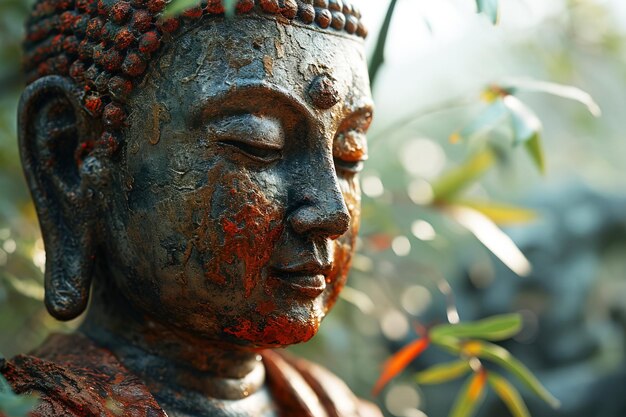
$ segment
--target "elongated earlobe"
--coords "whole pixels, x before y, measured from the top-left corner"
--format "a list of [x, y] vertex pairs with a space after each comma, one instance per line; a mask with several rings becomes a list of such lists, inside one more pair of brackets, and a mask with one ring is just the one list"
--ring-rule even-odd
[[27, 87], [21, 98], [18, 113], [19, 142], [21, 158], [25, 173], [37, 211], [46, 251], [45, 288], [45, 299], [48, 310], [55, 317], [61, 320], [70, 320], [81, 314], [87, 306], [95, 256], [95, 225], [92, 199], [93, 191], [85, 186], [76, 156], [76, 151], [81, 143], [90, 141], [89, 132], [98, 131], [97, 127], [87, 128], [89, 121], [76, 96], [74, 84], [68, 79], [57, 76], [48, 76], [39, 79]]

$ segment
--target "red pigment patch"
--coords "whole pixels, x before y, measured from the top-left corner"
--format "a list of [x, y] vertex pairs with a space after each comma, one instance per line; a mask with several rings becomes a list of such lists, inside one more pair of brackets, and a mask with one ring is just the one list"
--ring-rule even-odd
[[135, 29], [142, 33], [148, 31], [152, 24], [152, 15], [146, 10], [141, 9], [134, 11], [131, 21], [131, 26]]
[[121, 127], [125, 124], [126, 116], [125, 112], [118, 106], [112, 103], [110, 103], [105, 106], [103, 114], [105, 125], [116, 129]]
[[259, 314], [264, 315], [266, 315], [272, 312], [276, 309], [276, 306], [274, 302], [270, 300], [266, 301], [262, 301], [257, 304], [256, 310]]
[[125, 27], [120, 29], [115, 36], [114, 43], [115, 48], [122, 51], [127, 49], [135, 40], [135, 36], [129, 28]]
[[[185, 259], [189, 260], [194, 246], [205, 262], [203, 268], [206, 279], [218, 285], [231, 284], [241, 281], [247, 298], [251, 294], [262, 274], [263, 269], [270, 260], [276, 243], [282, 232], [282, 213], [278, 206], [267, 198], [262, 190], [242, 172], [232, 172], [232, 168], [222, 167], [214, 168], [209, 175], [208, 182], [211, 186], [198, 191], [193, 197], [190, 207], [195, 214], [189, 213], [189, 216], [200, 216], [200, 224], [192, 230], [180, 230], [183, 235], [194, 236], [185, 253]], [[227, 189], [227, 195], [220, 195], [220, 199], [228, 205], [218, 217], [212, 217], [211, 208], [215, 201], [215, 191]]]
[[260, 323], [256, 325], [249, 319], [242, 319], [239, 324], [224, 329], [224, 332], [235, 336], [239, 339], [270, 346], [284, 346], [300, 342], [305, 342], [311, 339], [316, 333], [319, 326], [319, 322], [310, 322], [304, 323], [288, 317], [280, 316], [278, 317], [269, 317], [264, 325]]
[[[275, 215], [269, 202], [258, 192], [248, 191], [247, 198], [237, 197], [238, 192], [234, 187], [230, 193], [233, 201], [239, 200], [241, 205], [233, 215], [222, 218], [220, 222], [223, 233], [224, 244], [222, 248], [211, 261], [211, 271], [218, 271], [220, 264], [232, 264], [237, 261], [243, 265], [244, 270], [242, 279], [245, 291], [245, 296], [249, 297], [259, 278], [262, 270], [271, 257], [275, 243], [282, 232], [282, 226], [272, 225]], [[248, 186], [240, 187], [249, 190]]]
[[85, 106], [88, 111], [95, 117], [101, 115], [103, 107], [103, 104], [101, 99], [100, 96], [96, 95], [92, 95], [92, 96], [87, 97], [85, 101]]
[[151, 31], [142, 35], [142, 36], [139, 42], [139, 49], [142, 53], [147, 54], [154, 52], [160, 47], [160, 42], [159, 37], [156, 31]]
[[126, 57], [122, 65], [122, 69], [124, 73], [132, 77], [137, 77], [145, 71], [147, 64], [143, 58], [139, 54], [135, 53], [129, 53]]
[[203, 9], [200, 7], [194, 7], [184, 11], [182, 14], [184, 17], [192, 19], [197, 19], [203, 16]]
[[168, 18], [158, 23], [158, 27], [164, 32], [170, 33], [174, 32], [179, 28], [180, 24], [179, 20], [176, 18]]

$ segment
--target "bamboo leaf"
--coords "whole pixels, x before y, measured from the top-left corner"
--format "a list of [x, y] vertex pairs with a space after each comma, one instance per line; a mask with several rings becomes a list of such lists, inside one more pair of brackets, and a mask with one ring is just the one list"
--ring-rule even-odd
[[514, 417], [531, 417], [529, 412], [521, 396], [515, 387], [509, 383], [506, 379], [494, 373], [490, 373], [488, 376], [488, 381], [496, 393], [503, 401]]
[[545, 160], [542, 143], [541, 137], [538, 133], [525, 143], [525, 147], [531, 158], [541, 173], [545, 174], [546, 169], [545, 164]]
[[469, 417], [473, 416], [477, 408], [484, 398], [484, 388], [486, 381], [486, 374], [483, 370], [470, 377], [459, 393], [448, 417]]
[[502, 99], [495, 99], [473, 120], [459, 131], [452, 134], [450, 138], [450, 142], [456, 142], [460, 139], [468, 139], [485, 133], [495, 127], [506, 118], [508, 114]]
[[471, 323], [447, 324], [438, 325], [432, 328], [430, 332], [430, 336], [433, 341], [437, 340], [442, 337], [452, 337], [462, 339], [472, 338], [489, 340], [494, 341], [504, 340], [514, 336], [522, 329], [522, 318], [520, 314], [507, 314], [488, 318]]
[[536, 212], [530, 209], [503, 204], [486, 202], [478, 202], [463, 200], [453, 200], [451, 204], [464, 207], [468, 207], [481, 213], [498, 225], [507, 225], [525, 223], [535, 220], [538, 216]]
[[435, 365], [423, 371], [416, 374], [416, 380], [418, 384], [426, 385], [443, 383], [460, 377], [468, 373], [471, 369], [469, 362], [465, 360]]
[[11, 289], [24, 296], [38, 301], [43, 301], [45, 293], [43, 286], [37, 283], [23, 279], [20, 279], [11, 274], [7, 272], [0, 276], [2, 282], [3, 280]]
[[375, 48], [370, 61], [369, 70], [370, 84], [373, 88], [379, 71], [384, 62], [384, 56], [387, 39], [393, 15], [398, 0], [391, 0], [378, 36]]
[[343, 300], [348, 302], [356, 307], [364, 314], [372, 314], [375, 310], [375, 305], [371, 298], [366, 293], [351, 287], [345, 286], [340, 294], [340, 296]]
[[465, 344], [463, 350], [468, 355], [489, 360], [501, 366], [512, 374], [534, 393], [554, 408], [558, 408], [560, 403], [541, 383], [532, 373], [527, 367], [514, 357], [505, 349], [497, 345], [491, 343], [479, 341], [472, 341]]
[[463, 345], [461, 341], [453, 337], [446, 337], [440, 336], [435, 339], [431, 338], [431, 342], [436, 345], [442, 348], [448, 352], [453, 355], [459, 355], [462, 351], [462, 347]]
[[541, 141], [542, 123], [533, 111], [515, 96], [509, 95], [503, 98], [503, 102], [511, 116], [512, 125], [515, 145], [524, 144], [531, 157], [537, 166], [541, 173], [545, 173], [545, 161]]
[[237, 0], [222, 0], [225, 9], [225, 13], [226, 17], [233, 17], [235, 14], [235, 10], [237, 2]]
[[22, 395], [18, 396], [13, 394], [8, 395], [1, 392], [0, 397], [0, 413], [3, 413], [11, 417], [28, 417], [33, 409], [37, 406], [39, 399], [36, 395]]
[[499, 0], [476, 0], [477, 10], [478, 12], [486, 15], [494, 25], [497, 23], [499, 19]]
[[[5, 378], [0, 373], [0, 394], [12, 393], [12, 388], [11, 386]], [[4, 360], [4, 356], [0, 354], [0, 359]]]
[[380, 376], [373, 389], [373, 395], [377, 395], [387, 383], [401, 372], [430, 345], [430, 338], [426, 337], [414, 341], [404, 347], [389, 359], [384, 365]]
[[532, 270], [531, 264], [512, 239], [501, 230], [493, 221], [483, 214], [471, 208], [450, 205], [443, 208], [450, 216], [469, 231], [489, 250], [509, 268], [514, 272], [520, 276], [528, 276]]
[[33, 394], [27, 395], [17, 395], [12, 391], [11, 387], [1, 374], [0, 376], [0, 415], [5, 415], [11, 417], [26, 417], [30, 415], [29, 413], [36, 407], [39, 401], [39, 397]]
[[542, 130], [542, 126], [541, 122], [534, 112], [515, 96], [511, 95], [507, 95], [502, 100], [503, 104], [510, 113], [514, 136], [514, 143], [518, 145], [527, 141]]
[[495, 156], [492, 151], [488, 149], [484, 149], [474, 155], [466, 162], [442, 175], [433, 185], [433, 189], [434, 201], [439, 202], [444, 202], [452, 198], [475, 181], [489, 168], [495, 163]]
[[506, 85], [521, 91], [536, 92], [540, 92], [549, 94], [578, 102], [586, 106], [588, 110], [593, 116], [597, 117], [601, 116], [601, 109], [597, 103], [590, 94], [579, 88], [561, 84], [528, 79], [514, 79], [506, 81]]
[[195, 6], [199, 4], [199, 0], [172, 0], [167, 6], [163, 14], [164, 17], [168, 17], [175, 16], [179, 14], [185, 10]]

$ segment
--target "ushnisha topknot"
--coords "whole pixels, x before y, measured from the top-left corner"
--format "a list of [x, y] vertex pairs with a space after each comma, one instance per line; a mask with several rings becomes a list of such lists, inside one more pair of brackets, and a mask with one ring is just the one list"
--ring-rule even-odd
[[[81, 90], [83, 106], [91, 116], [102, 121], [104, 133], [96, 143], [81, 143], [76, 156], [79, 162], [95, 148], [111, 154], [118, 148], [120, 133], [125, 126], [127, 115], [125, 107], [126, 100], [145, 71], [152, 55], [160, 49], [162, 42], [173, 36], [183, 24], [209, 16], [222, 16], [225, 12], [222, 0], [206, 0], [187, 10], [177, 17], [163, 18], [162, 14], [169, 0], [37, 0], [27, 23], [23, 65], [28, 84], [46, 75], [70, 76]], [[360, 20], [360, 11], [348, 0], [237, 0], [236, 14], [255, 13], [278, 16], [287, 23], [294, 22], [365, 38], [368, 32]]]

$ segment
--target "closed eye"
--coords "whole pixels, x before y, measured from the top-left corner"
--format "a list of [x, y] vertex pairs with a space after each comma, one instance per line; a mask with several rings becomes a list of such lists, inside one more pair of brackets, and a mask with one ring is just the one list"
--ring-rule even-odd
[[277, 161], [282, 158], [282, 154], [281, 149], [264, 146], [254, 145], [243, 141], [235, 140], [219, 140], [220, 145], [234, 148], [241, 153], [250, 158], [258, 162], [269, 163]]

